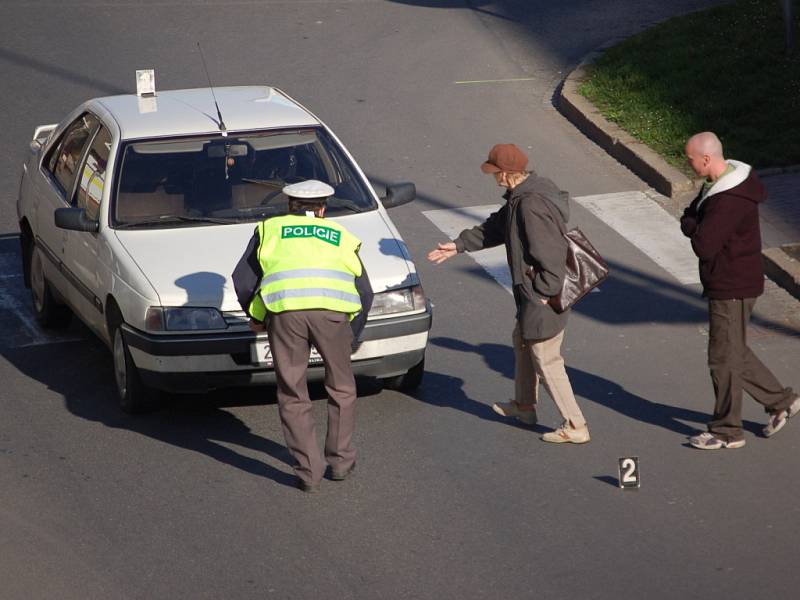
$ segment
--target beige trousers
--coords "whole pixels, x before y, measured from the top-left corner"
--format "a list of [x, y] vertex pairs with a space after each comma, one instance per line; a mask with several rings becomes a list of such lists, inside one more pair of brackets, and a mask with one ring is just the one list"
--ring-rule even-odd
[[554, 401], [564, 420], [571, 423], [575, 428], [587, 424], [575, 398], [560, 351], [564, 335], [564, 330], [554, 337], [543, 340], [524, 340], [521, 335], [518, 322], [513, 331], [513, 343], [515, 359], [515, 401], [520, 404], [538, 404], [540, 380]]

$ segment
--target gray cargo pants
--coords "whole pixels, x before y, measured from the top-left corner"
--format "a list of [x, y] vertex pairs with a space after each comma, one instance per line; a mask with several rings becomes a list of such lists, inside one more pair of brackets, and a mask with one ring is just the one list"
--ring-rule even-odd
[[355, 450], [352, 443], [355, 420], [356, 387], [350, 359], [353, 334], [346, 314], [327, 310], [304, 310], [270, 314], [267, 328], [278, 384], [277, 394], [281, 421], [287, 446], [296, 463], [294, 469], [299, 479], [311, 484], [318, 484], [324, 475], [325, 465], [316, 438], [312, 406], [307, 389], [306, 375], [311, 343], [317, 348], [325, 363], [325, 385], [328, 396], [328, 421], [324, 452], [326, 461], [337, 472], [347, 471], [355, 461]]
[[788, 408], [795, 396], [791, 388], [784, 388], [770, 370], [761, 362], [747, 345], [746, 330], [756, 299], [748, 299], [709, 300], [709, 330], [708, 361], [716, 399], [713, 416], [708, 425], [708, 430], [725, 441], [733, 441], [743, 438], [741, 414], [743, 391], [747, 392], [771, 414]]

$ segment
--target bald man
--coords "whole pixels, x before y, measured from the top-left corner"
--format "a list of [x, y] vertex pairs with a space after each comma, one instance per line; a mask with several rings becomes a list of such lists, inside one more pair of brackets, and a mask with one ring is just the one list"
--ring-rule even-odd
[[691, 445], [701, 449], [742, 448], [745, 444], [741, 419], [742, 396], [744, 390], [764, 407], [770, 418], [762, 431], [766, 437], [772, 436], [785, 426], [789, 418], [800, 412], [800, 397], [789, 388], [784, 388], [773, 374], [753, 353], [746, 343], [746, 329], [757, 297], [763, 293], [764, 285], [758, 205], [766, 200], [767, 194], [754, 170], [748, 164], [724, 158], [722, 144], [713, 132], [703, 132], [690, 137], [685, 146], [686, 159], [693, 171], [704, 179], [700, 193], [686, 209], [681, 219], [681, 230], [691, 241], [692, 248], [699, 259], [699, 270], [704, 296], [708, 299], [709, 313], [708, 361], [716, 400], [713, 417], [708, 426], [708, 431], [690, 438]]

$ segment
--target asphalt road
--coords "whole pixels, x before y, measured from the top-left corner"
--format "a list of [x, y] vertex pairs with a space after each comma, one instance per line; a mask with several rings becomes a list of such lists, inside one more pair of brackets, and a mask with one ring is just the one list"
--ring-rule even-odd
[[[800, 576], [795, 566], [800, 513], [800, 423], [767, 441], [757, 434], [766, 417], [750, 401], [745, 410], [748, 447], [739, 451], [702, 452], [685, 447], [685, 437], [703, 426], [713, 403], [705, 361], [705, 313], [697, 286], [682, 286], [634, 245], [576, 204], [572, 217], [602, 249], [614, 268], [614, 278], [582, 303], [571, 318], [564, 350], [575, 390], [594, 437], [587, 446], [552, 446], [538, 441], [539, 433], [558, 423], [556, 410], [545, 397], [537, 428], [521, 427], [494, 416], [489, 405], [512, 395], [512, 298], [467, 255], [437, 267], [424, 262], [425, 252], [445, 237], [422, 212], [500, 202], [500, 190], [477, 169], [492, 144], [511, 140], [529, 151], [532, 166], [577, 196], [646, 189], [640, 181], [584, 138], [552, 108], [550, 99], [560, 77], [586, 53], [609, 39], [630, 34], [668, 15], [717, 3], [709, 0], [576, 0], [560, 2], [306, 1], [6, 1], [0, 5], [0, 77], [4, 81], [0, 162], [0, 598], [491, 598], [795, 598]], [[436, 305], [424, 384], [413, 396], [382, 390], [373, 382], [361, 382], [356, 442], [360, 453], [356, 476], [343, 483], [324, 482], [322, 494], [310, 497], [295, 491], [271, 390], [227, 390], [204, 396], [176, 397], [159, 413], [133, 419], [115, 408], [110, 356], [104, 347], [78, 324], [50, 343], [26, 345], [14, 206], [21, 163], [35, 125], [55, 122], [85, 98], [134, 91], [134, 69], [154, 67], [158, 89], [206, 85], [195, 42], [202, 42], [215, 85], [271, 83], [289, 92], [330, 124], [377, 185], [400, 180], [416, 181], [419, 199], [391, 213], [418, 264], [426, 292]], [[799, 387], [797, 305], [770, 287], [753, 332], [752, 345], [787, 385]], [[643, 487], [636, 492], [617, 489], [617, 458], [640, 456]], [[322, 423], [325, 402], [317, 389], [316, 414]]]

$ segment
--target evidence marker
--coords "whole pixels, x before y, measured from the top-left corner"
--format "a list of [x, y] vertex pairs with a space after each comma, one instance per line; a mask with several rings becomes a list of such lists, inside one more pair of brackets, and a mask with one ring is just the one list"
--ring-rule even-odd
[[640, 489], [640, 481], [639, 458], [635, 457], [622, 457], [618, 458], [619, 486], [622, 489]]

